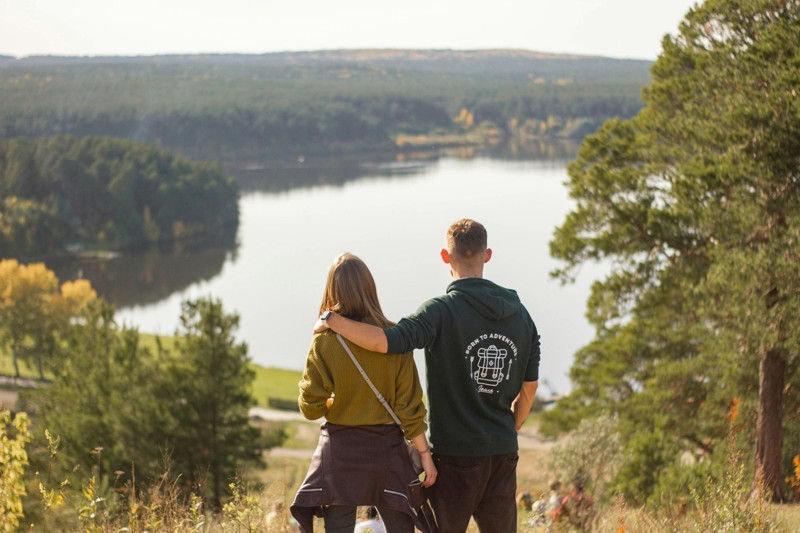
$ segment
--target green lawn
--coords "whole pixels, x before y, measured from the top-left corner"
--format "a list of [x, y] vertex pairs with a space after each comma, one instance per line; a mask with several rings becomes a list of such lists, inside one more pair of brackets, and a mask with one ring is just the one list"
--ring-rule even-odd
[[[11, 375], [15, 375], [14, 367], [12, 361], [11, 354], [0, 348], [0, 374]], [[21, 376], [27, 378], [38, 378], [38, 372], [34, 366], [30, 366], [21, 361], [19, 364]]]
[[[256, 372], [252, 387], [252, 394], [257, 405], [267, 406], [267, 398], [273, 398], [296, 402], [298, 395], [298, 383], [302, 376], [302, 371], [263, 367], [251, 362], [250, 366]], [[143, 345], [155, 352], [156, 344], [156, 337], [151, 334], [140, 334]], [[173, 347], [175, 341], [174, 337], [161, 336], [160, 341], [164, 348], [169, 349]]]
[[258, 405], [267, 406], [267, 398], [274, 398], [296, 402], [299, 394], [298, 383], [303, 375], [301, 371], [272, 368], [263, 367], [251, 362], [251, 367], [256, 373], [252, 388], [252, 394]]
[[[296, 402], [298, 393], [297, 384], [302, 376], [302, 372], [298, 370], [287, 370], [280, 368], [267, 368], [251, 362], [250, 366], [256, 374], [253, 384], [253, 397], [258, 405], [267, 406], [267, 398], [276, 398], [289, 401]], [[142, 340], [142, 345], [147, 347], [154, 351], [156, 347], [156, 337], [142, 332], [140, 336]], [[175, 342], [175, 337], [161, 337], [161, 345], [167, 349], [172, 348]]]

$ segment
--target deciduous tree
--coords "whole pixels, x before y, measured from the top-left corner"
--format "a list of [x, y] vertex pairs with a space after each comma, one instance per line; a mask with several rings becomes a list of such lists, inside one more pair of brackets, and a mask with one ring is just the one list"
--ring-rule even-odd
[[26, 265], [13, 260], [1, 260], [0, 265], [0, 344], [7, 344], [10, 349], [16, 376], [20, 376], [18, 359], [35, 359], [40, 378], [44, 380], [45, 370], [55, 370], [56, 358], [60, 343], [73, 318], [78, 317], [88, 304], [97, 298], [88, 281], [82, 280], [66, 282], [59, 288], [58, 279], [42, 262]]
[[61, 461], [69, 468], [75, 465], [96, 466], [98, 480], [104, 487], [115, 481], [121, 484], [130, 479], [134, 467], [138, 482], [145, 486], [161, 473], [162, 461], [168, 442], [162, 430], [166, 423], [164, 411], [156, 398], [156, 391], [162, 384], [158, 358], [141, 345], [138, 331], [118, 326], [111, 307], [99, 300], [84, 310], [81, 322], [71, 329], [66, 338], [66, 355], [51, 385], [29, 394], [32, 398], [28, 405], [33, 411], [38, 426], [61, 438]]

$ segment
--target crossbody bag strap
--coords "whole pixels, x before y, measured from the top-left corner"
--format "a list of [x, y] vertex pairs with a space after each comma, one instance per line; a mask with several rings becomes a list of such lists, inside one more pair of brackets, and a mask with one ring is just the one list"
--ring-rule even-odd
[[396, 424], [401, 425], [401, 422], [389, 404], [372, 382], [342, 337], [338, 334], [335, 335], [357, 368], [359, 372], [373, 391], [377, 398], [394, 420]]

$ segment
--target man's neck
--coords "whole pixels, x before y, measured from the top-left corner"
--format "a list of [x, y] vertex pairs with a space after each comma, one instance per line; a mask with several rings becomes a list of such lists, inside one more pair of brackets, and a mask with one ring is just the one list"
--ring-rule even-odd
[[481, 269], [478, 271], [468, 271], [470, 270], [460, 272], [455, 270], [451, 268], [451, 276], [454, 280], [458, 279], [473, 278], [483, 278], [483, 270]]

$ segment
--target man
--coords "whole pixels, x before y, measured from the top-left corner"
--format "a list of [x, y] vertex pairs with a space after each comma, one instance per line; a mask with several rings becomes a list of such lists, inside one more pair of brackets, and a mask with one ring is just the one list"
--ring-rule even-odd
[[416, 348], [425, 348], [430, 437], [438, 476], [430, 498], [441, 533], [466, 531], [471, 516], [483, 532], [516, 532], [516, 466], [518, 459], [517, 433], [528, 414], [538, 385], [539, 337], [534, 323], [515, 292], [483, 279], [483, 266], [492, 257], [485, 228], [474, 220], [462, 219], [451, 225], [447, 232], [447, 247], [441, 250], [441, 258], [450, 268], [452, 278], [445, 295], [428, 300], [412, 315], [402, 319], [396, 326], [385, 329], [349, 320], [334, 313], [325, 313], [317, 324], [316, 332], [329, 328], [364, 348], [383, 353], [403, 353]]

